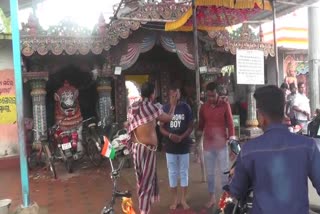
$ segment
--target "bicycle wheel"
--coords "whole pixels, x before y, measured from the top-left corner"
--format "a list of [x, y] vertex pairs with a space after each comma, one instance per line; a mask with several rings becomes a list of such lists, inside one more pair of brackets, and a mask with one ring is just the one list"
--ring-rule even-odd
[[102, 160], [102, 155], [101, 155], [99, 150], [98, 149], [96, 143], [100, 143], [98, 142], [92, 138], [88, 138], [87, 143], [87, 153], [89, 157], [91, 162], [96, 166], [100, 166], [101, 163], [103, 159]]
[[27, 160], [29, 169], [31, 170], [35, 169], [38, 165], [37, 156], [37, 152], [34, 152], [34, 151], [28, 156]]
[[53, 159], [51, 155], [51, 152], [47, 144], [45, 145], [44, 145], [46, 157], [47, 165], [49, 168], [53, 178], [56, 179], [57, 177], [55, 166], [53, 162]]
[[56, 168], [55, 170], [55, 165], [54, 165], [52, 160], [49, 160], [49, 167], [51, 172], [54, 179], [57, 179]]

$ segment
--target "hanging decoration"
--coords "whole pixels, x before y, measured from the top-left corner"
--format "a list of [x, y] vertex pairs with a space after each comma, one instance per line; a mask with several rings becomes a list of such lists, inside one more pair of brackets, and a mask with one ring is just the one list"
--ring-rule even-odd
[[[243, 22], [249, 19], [253, 16], [264, 10], [272, 10], [269, 0], [196, 0], [195, 4], [197, 8], [197, 29], [200, 30], [210, 31], [215, 30], [220, 30], [226, 27], [238, 24]], [[192, 31], [193, 24], [192, 17], [192, 8], [190, 7], [187, 12], [174, 22], [169, 22], [165, 24], [165, 31]]]

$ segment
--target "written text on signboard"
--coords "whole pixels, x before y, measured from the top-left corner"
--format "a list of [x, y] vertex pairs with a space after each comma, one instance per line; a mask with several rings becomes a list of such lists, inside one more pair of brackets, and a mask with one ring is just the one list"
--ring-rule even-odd
[[237, 57], [237, 84], [259, 85], [261, 85], [265, 83], [264, 74], [264, 56], [263, 51], [257, 50], [246, 50], [238, 49], [236, 59]]

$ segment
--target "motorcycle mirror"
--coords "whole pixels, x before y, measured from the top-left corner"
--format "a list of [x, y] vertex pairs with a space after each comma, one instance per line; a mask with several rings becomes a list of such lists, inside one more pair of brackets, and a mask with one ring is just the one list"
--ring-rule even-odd
[[237, 155], [240, 153], [241, 149], [239, 142], [236, 140], [230, 140], [229, 143], [230, 148], [233, 153]]

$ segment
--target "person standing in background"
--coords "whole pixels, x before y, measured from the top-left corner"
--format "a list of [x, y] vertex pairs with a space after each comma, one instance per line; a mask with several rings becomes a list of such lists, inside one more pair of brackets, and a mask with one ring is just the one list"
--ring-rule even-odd
[[310, 119], [310, 101], [305, 94], [305, 85], [303, 82], [299, 82], [298, 85], [298, 92], [295, 97], [293, 101], [293, 108], [295, 116], [295, 118], [297, 122], [297, 124], [301, 126], [303, 130], [307, 129], [307, 124]]
[[[206, 103], [201, 106], [199, 116], [199, 121], [198, 134], [203, 134], [204, 157], [207, 174], [208, 185], [208, 189], [210, 198], [208, 202], [205, 206], [210, 209], [215, 203], [215, 173], [215, 168], [216, 160], [219, 160], [220, 166], [221, 171], [228, 171], [229, 165], [229, 159], [228, 148], [227, 143], [229, 139], [236, 139], [231, 108], [229, 103], [221, 99], [218, 93], [218, 84], [212, 82], [207, 85], [206, 89], [206, 93], [207, 99]], [[221, 176], [222, 186], [226, 185], [228, 182], [228, 175]], [[226, 128], [228, 128], [228, 133], [226, 129]]]

